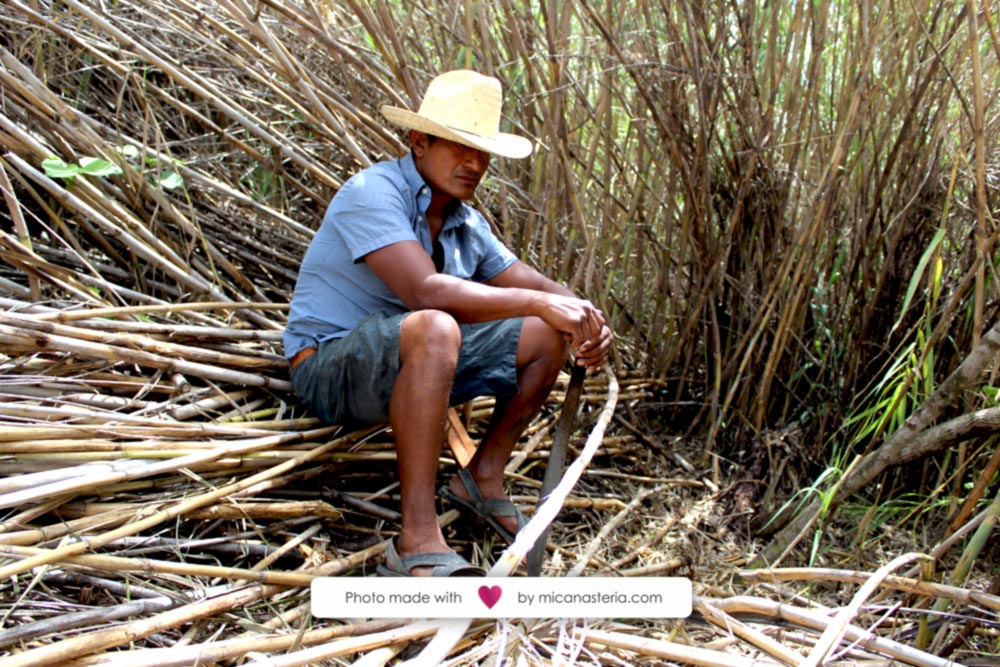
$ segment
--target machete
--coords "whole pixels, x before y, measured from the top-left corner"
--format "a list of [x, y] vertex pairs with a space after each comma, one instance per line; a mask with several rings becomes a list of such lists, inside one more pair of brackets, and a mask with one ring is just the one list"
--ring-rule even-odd
[[[566, 395], [554, 436], [539, 496], [538, 508], [547, 500], [548, 496], [562, 478], [565, 463], [567, 447], [582, 391], [586, 370], [585, 366], [573, 365]], [[526, 562], [527, 576], [539, 576], [546, 549], [547, 539], [551, 528], [547, 527], [542, 533], [529, 551]]]

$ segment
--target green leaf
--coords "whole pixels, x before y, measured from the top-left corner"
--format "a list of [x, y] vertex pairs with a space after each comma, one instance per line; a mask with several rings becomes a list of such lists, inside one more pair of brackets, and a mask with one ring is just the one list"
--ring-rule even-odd
[[925, 269], [939, 245], [944, 238], [946, 230], [942, 227], [935, 235], [921, 257], [915, 270], [911, 278], [900, 312], [899, 318], [893, 325], [890, 333], [895, 331], [901, 324], [904, 316], [918, 288]]
[[157, 184], [164, 189], [177, 189], [183, 185], [183, 179], [181, 175], [176, 172], [171, 170], [172, 171], [165, 171], [159, 179]]
[[130, 144], [127, 144], [122, 146], [117, 149], [119, 153], [124, 157], [128, 159], [135, 158], [138, 154], [138, 148]]
[[95, 176], [109, 176], [123, 173], [121, 168], [114, 164], [101, 158], [89, 157], [85, 157], [80, 159], [80, 166], [82, 169], [82, 173]]
[[58, 157], [50, 157], [42, 161], [41, 165], [46, 175], [51, 178], [58, 178], [71, 179], [80, 173], [80, 167], [74, 164], [68, 164]]

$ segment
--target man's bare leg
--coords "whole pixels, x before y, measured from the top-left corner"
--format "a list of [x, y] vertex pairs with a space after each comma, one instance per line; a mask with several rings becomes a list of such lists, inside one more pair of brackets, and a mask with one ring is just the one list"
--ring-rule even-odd
[[[504, 469], [522, 433], [540, 411], [566, 359], [567, 345], [562, 334], [537, 318], [530, 317], [524, 320], [517, 350], [517, 362], [519, 393], [498, 399], [488, 428], [476, 452], [467, 467], [475, 480], [484, 498], [505, 498]], [[462, 498], [469, 499], [469, 494], [457, 476], [449, 481], [450, 489]], [[515, 516], [495, 517], [513, 534], [518, 529]]]
[[[395, 439], [400, 484], [402, 529], [395, 543], [397, 551], [401, 557], [417, 553], [444, 553], [450, 551], [438, 524], [435, 506], [435, 484], [441, 450], [445, 435], [445, 425], [450, 393], [461, 346], [461, 333], [455, 320], [449, 315], [440, 311], [426, 310], [413, 312], [403, 320], [400, 333], [400, 370], [390, 398], [389, 416]], [[432, 568], [414, 568], [413, 575], [429, 574]]]

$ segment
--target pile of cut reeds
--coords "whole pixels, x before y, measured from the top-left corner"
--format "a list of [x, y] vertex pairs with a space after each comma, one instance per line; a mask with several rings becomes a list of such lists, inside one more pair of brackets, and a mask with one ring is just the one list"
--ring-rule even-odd
[[[1, 365], [3, 410], [0, 419], [0, 505], [6, 511], [0, 526], [0, 585], [4, 629], [0, 632], [1, 664], [192, 664], [323, 646], [324, 656], [353, 655], [424, 638], [431, 632], [388, 622], [314, 624], [308, 612], [308, 584], [316, 577], [368, 572], [399, 524], [392, 447], [383, 427], [348, 434], [303, 415], [286, 388], [285, 361], [274, 353], [275, 333], [225, 325], [233, 304], [191, 305], [218, 326], [173, 324], [158, 307], [53, 309], [9, 300], [0, 325], [5, 342], [21, 347]], [[535, 501], [537, 464], [545, 459], [554, 414], [548, 409], [509, 468], [519, 503]], [[622, 509], [622, 498], [570, 497], [564, 505], [598, 513]], [[602, 444], [602, 458], [637, 450], [635, 438], [598, 435], [589, 456]], [[588, 382], [584, 403], [601, 404], [608, 382], [596, 378]], [[621, 395], [627, 400], [642, 399], [649, 383], [633, 377]], [[474, 558], [489, 559], [490, 544], [458, 538]], [[490, 413], [489, 401], [473, 404], [467, 418], [474, 427]], [[453, 511], [441, 515], [446, 526], [456, 518]], [[472, 636], [491, 633], [480, 624]]]
[[[387, 620], [323, 621], [310, 617], [308, 585], [317, 576], [349, 576], [369, 573], [399, 521], [390, 437], [381, 429], [346, 434], [302, 415], [287, 391], [273, 332], [226, 326], [229, 304], [200, 304], [200, 316], [216, 320], [216, 326], [172, 324], [153, 308], [54, 310], [12, 301], [2, 317], [3, 335], [25, 347], [2, 366], [3, 416], [0, 420], [0, 503], [7, 512], [0, 524], [0, 666], [88, 665], [158, 667], [200, 664], [300, 665], [385, 664], [408, 657], [435, 656], [431, 664], [478, 665], [507, 656], [517, 663], [604, 665], [662, 660], [699, 665], [807, 664], [837, 651], [846, 659], [892, 658], [927, 667], [953, 664], [912, 646], [919, 623], [902, 619], [889, 632], [855, 625], [890, 608], [887, 594], [934, 597], [997, 612], [1000, 598], [890, 575], [812, 570], [745, 572], [764, 595], [742, 595], [731, 583], [709, 584], [724, 573], [707, 570], [723, 533], [695, 539], [713, 483], [683, 474], [668, 477], [651, 459], [651, 447], [666, 448], [619, 415], [616, 433], [606, 433], [610, 387], [603, 376], [586, 382], [582, 422], [602, 426], [595, 442], [571, 441], [571, 456], [585, 459], [549, 548], [548, 575], [640, 576], [686, 574], [696, 578], [695, 618], [666, 625], [613, 622], [503, 621], [456, 624]], [[565, 380], [507, 468], [516, 501], [533, 506]], [[861, 584], [866, 596], [882, 586], [879, 601], [866, 605], [863, 597], [837, 613], [807, 604], [788, 586], [822, 580]], [[476, 532], [455, 523], [455, 511], [440, 516], [452, 543], [475, 560], [502, 569], [519, 561]], [[627, 374], [613, 395], [627, 407], [649, 399], [658, 383]], [[471, 432], [477, 434], [492, 406], [480, 400], [466, 413]], [[691, 465], [675, 450], [672, 469]]]
[[[893, 576], [893, 570], [918, 558], [911, 555], [874, 574], [828, 570], [746, 571], [743, 575], [761, 586], [761, 597], [750, 596], [728, 583], [708, 583], [728, 576], [706, 553], [717, 549], [689, 536], [710, 517], [698, 516], [715, 487], [684, 459], [619, 416], [617, 433], [598, 434], [599, 453], [574, 439], [570, 454], [591, 460], [565, 507], [550, 546], [547, 574], [623, 576], [692, 575], [696, 580], [695, 618], [663, 625], [529, 621], [452, 625], [390, 620], [324, 621], [310, 617], [308, 587], [316, 576], [349, 576], [369, 573], [399, 521], [391, 441], [382, 428], [348, 434], [304, 416], [287, 389], [283, 359], [275, 352], [276, 332], [227, 325], [233, 304], [192, 304], [189, 308], [215, 323], [175, 324], [189, 309], [152, 307], [53, 309], [9, 300], [0, 321], [5, 342], [22, 347], [2, 365], [0, 436], [0, 582], [4, 628], [0, 633], [0, 665], [123, 665], [258, 664], [262, 665], [379, 664], [430, 652], [440, 664], [472, 665], [505, 655], [530, 664], [547, 664], [561, 656], [579, 664], [610, 665], [654, 657], [684, 664], [740, 665], [769, 660], [796, 665], [837, 653], [848, 659], [892, 658], [927, 667], [954, 664], [915, 647], [934, 640], [921, 612], [895, 611], [895, 624], [886, 633], [854, 623], [893, 609], [886, 596], [920, 596], [987, 612], [967, 624], [973, 640], [995, 628], [1000, 597]], [[563, 380], [508, 468], [516, 502], [533, 506], [564, 386]], [[452, 510], [440, 516], [452, 543], [479, 562], [499, 568], [515, 565], [520, 557], [496, 553], [492, 541], [453, 523], [457, 514]], [[816, 580], [862, 585], [857, 599], [836, 613], [794, 600], [805, 592], [788, 589], [796, 580], [814, 587]], [[627, 374], [615, 396], [627, 407], [650, 399], [659, 383]], [[591, 423], [609, 388], [605, 378], [596, 376], [585, 384], [583, 421]], [[473, 435], [482, 426], [492, 406], [480, 400], [466, 414]], [[653, 454], [685, 470], [668, 477], [650, 458]]]

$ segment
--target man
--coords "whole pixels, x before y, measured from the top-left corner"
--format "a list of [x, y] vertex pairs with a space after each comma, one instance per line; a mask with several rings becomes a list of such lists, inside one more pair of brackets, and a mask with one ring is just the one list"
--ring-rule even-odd
[[466, 70], [443, 73], [430, 83], [418, 112], [387, 106], [381, 110], [388, 120], [409, 130], [412, 153], [397, 161], [379, 163], [355, 175], [339, 190], [302, 262], [284, 340], [296, 393], [325, 421], [353, 426], [389, 421], [394, 433], [400, 484], [402, 525], [400, 535], [386, 546], [386, 563], [378, 568], [383, 576], [483, 574], [448, 547], [436, 519], [434, 486], [449, 406], [483, 394], [497, 396], [493, 417], [471, 462], [440, 490], [444, 498], [487, 521], [509, 543], [525, 519], [506, 496], [503, 484], [504, 467], [520, 435], [540, 410], [571, 348], [578, 363], [597, 370], [607, 361], [613, 337], [600, 310], [518, 260], [494, 237], [482, 215], [467, 205], [488, 168], [491, 153], [517, 159], [532, 152], [528, 139], [500, 132], [501, 91], [499, 80]]

